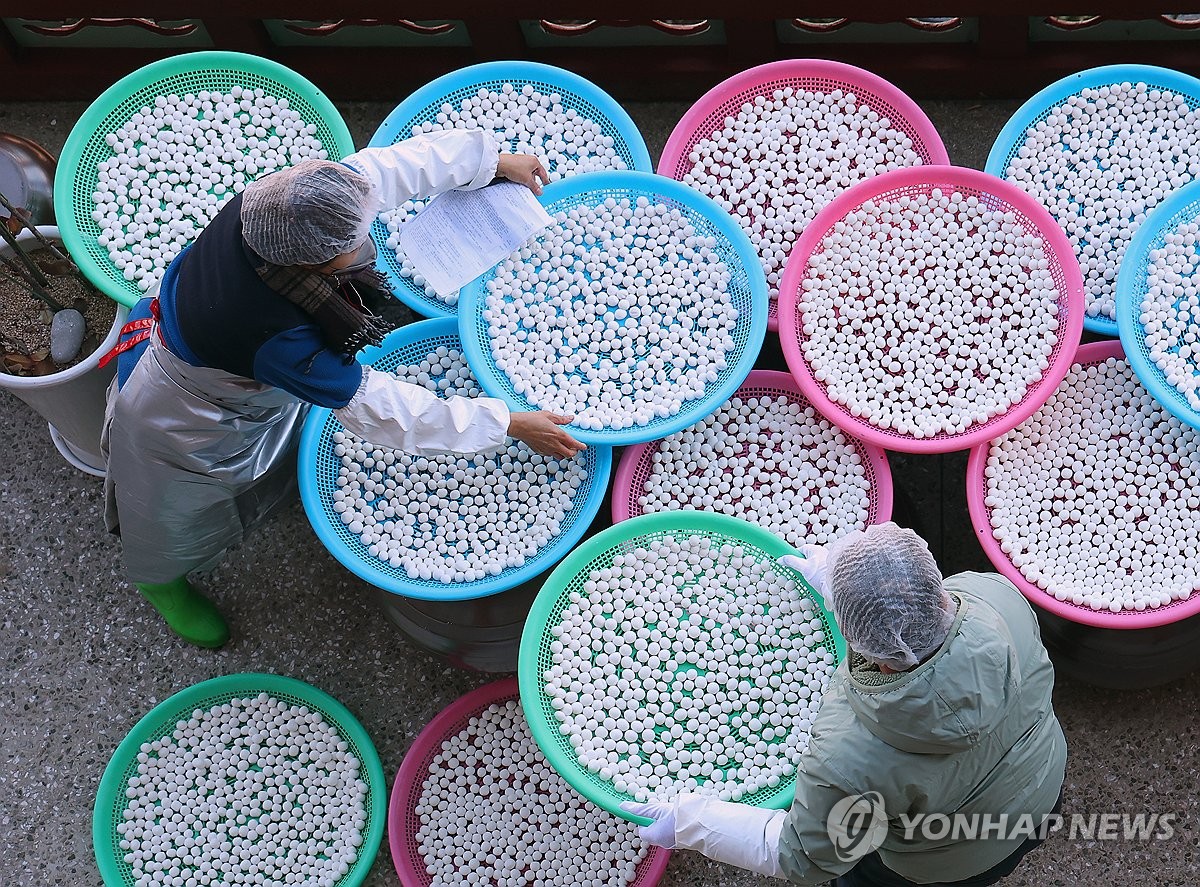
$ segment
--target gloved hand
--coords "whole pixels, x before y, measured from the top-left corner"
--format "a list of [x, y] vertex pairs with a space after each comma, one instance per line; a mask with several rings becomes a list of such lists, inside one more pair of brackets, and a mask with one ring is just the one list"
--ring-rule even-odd
[[497, 176], [528, 187], [535, 195], [542, 194], [544, 184], [548, 184], [550, 180], [548, 173], [539, 159], [535, 156], [522, 154], [500, 154], [496, 172]]
[[546, 411], [510, 412], [509, 436], [524, 442], [536, 452], [544, 456], [556, 458], [570, 458], [587, 448], [583, 445], [560, 427], [570, 423], [574, 417], [569, 415], [560, 415]]
[[692, 794], [681, 794], [670, 802], [622, 802], [621, 809], [638, 816], [644, 816], [655, 820], [650, 826], [639, 827], [639, 834], [649, 842], [666, 848], [695, 850], [714, 860], [728, 863], [759, 874], [782, 878], [778, 849], [781, 831], [788, 814], [787, 810], [767, 810], [743, 804], [727, 802]]
[[829, 581], [827, 566], [827, 546], [805, 544], [799, 547], [804, 556], [786, 555], [777, 559], [780, 564], [801, 573], [807, 583], [822, 596], [826, 609], [833, 613], [832, 591]]
[[645, 803], [627, 801], [620, 804], [621, 809], [634, 815], [651, 819], [652, 824], [638, 827], [639, 836], [648, 843], [667, 849], [675, 849], [675, 809], [672, 802], [661, 802], [653, 801]]

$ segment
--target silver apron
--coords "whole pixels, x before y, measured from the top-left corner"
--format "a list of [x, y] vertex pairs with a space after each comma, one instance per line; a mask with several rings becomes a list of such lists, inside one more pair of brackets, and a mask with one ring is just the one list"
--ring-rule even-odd
[[308, 405], [283, 390], [212, 368], [191, 366], [171, 353], [153, 328], [148, 346], [121, 390], [114, 379], [109, 389], [101, 446], [107, 463], [105, 520], [110, 533], [120, 531], [127, 574], [134, 583], [162, 583], [215, 564], [227, 548], [242, 541], [246, 532], [278, 505], [295, 493], [295, 452]]

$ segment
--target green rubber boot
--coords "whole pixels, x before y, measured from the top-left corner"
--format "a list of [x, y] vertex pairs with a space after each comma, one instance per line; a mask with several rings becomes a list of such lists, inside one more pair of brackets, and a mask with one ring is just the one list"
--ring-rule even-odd
[[229, 638], [229, 630], [223, 618], [213, 603], [190, 585], [184, 576], [163, 584], [151, 584], [135, 583], [136, 587], [164, 618], [171, 629], [184, 640], [201, 647], [214, 649], [223, 646]]

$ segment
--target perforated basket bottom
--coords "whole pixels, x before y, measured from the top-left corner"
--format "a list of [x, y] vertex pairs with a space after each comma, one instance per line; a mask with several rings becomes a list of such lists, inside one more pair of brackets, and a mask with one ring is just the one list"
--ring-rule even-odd
[[[1111, 66], [1116, 79], [1106, 80], [1100, 77], [1105, 68], [1086, 71], [1048, 87], [1014, 115], [1026, 121], [1021, 132], [1011, 131], [1008, 126], [998, 139], [988, 160], [988, 171], [1026, 190], [1033, 184], [1026, 177], [1010, 175], [1010, 166], [1026, 145], [1030, 133], [1050, 115], [1084, 91], [1121, 83], [1146, 83], [1150, 88], [1180, 96], [1192, 110], [1200, 106], [1200, 81], [1175, 71], [1139, 65], [1135, 66]], [[1111, 238], [1087, 257], [1098, 260], [1114, 271], [1118, 268], [1130, 236], [1136, 229], [1134, 219], [1126, 219], [1124, 233]], [[1103, 280], [1088, 279], [1087, 302], [1089, 306], [1112, 295], [1114, 275]], [[1116, 318], [1102, 313], [1087, 316], [1089, 328], [1106, 335], [1117, 335]], [[1065, 225], [1078, 215], [1072, 211], [1081, 206], [1084, 196], [1071, 194], [1069, 203], [1072, 209], [1049, 207], [1056, 220]], [[1080, 158], [1076, 153], [1070, 153], [1071, 166], [1086, 164], [1107, 168], [1110, 162], [1107, 157]], [[1098, 246], [1092, 229], [1079, 239], [1078, 249]], [[1065, 129], [1062, 142], [1047, 158], [1054, 159], [1069, 148]], [[1188, 157], [1184, 155], [1177, 170], [1187, 175]], [[1151, 199], [1139, 219], [1152, 210], [1159, 201]], [[1130, 173], [1130, 185], [1134, 174], [1145, 175], [1146, 169], [1140, 168]], [[1111, 141], [1116, 156], [1121, 153], [1114, 137]], [[1164, 183], [1164, 197], [1170, 194], [1172, 187]], [[1039, 99], [1041, 107], [1032, 107]]]
[[[775, 491], [793, 507], [787, 518], [780, 517], [787, 526], [771, 527], [759, 521], [753, 513], [740, 514], [742, 499], [748, 490], [761, 491], [770, 484], [787, 479], [797, 466], [794, 461], [771, 468], [761, 468], [757, 479], [749, 482], [746, 477], [747, 464], [732, 465], [725, 476], [732, 488], [712, 505], [697, 503], [695, 495], [660, 503], [660, 510], [715, 510], [751, 521], [785, 538], [795, 546], [804, 539], [810, 540], [819, 529], [834, 531], [836, 536], [890, 518], [891, 477], [881, 475], [878, 462], [886, 457], [859, 440], [844, 434], [823, 418], [830, 432], [839, 438], [841, 447], [852, 447], [860, 462], [853, 470], [865, 481], [867, 502], [866, 516], [860, 525], [834, 528], [823, 521], [819, 510], [813, 510], [813, 519], [801, 524], [797, 523], [804, 503], [798, 501], [797, 492]], [[620, 499], [626, 503], [625, 511], [614, 519], [619, 520], [649, 512], [640, 500], [647, 495], [647, 481], [662, 469], [655, 461], [665, 442], [657, 441], [646, 445], [637, 452], [632, 472], [626, 476], [623, 462], [614, 491], [614, 501]], [[734, 397], [745, 401], [756, 398], [795, 404], [807, 409], [813, 408], [793, 382], [784, 380], [775, 385], [753, 372], [746, 383], [738, 389]], [[740, 462], [749, 456], [752, 446], [748, 439], [734, 439], [726, 424], [723, 440], [739, 450], [732, 458]], [[845, 490], [827, 481], [822, 488], [836, 497], [853, 493], [847, 481]], [[827, 476], [831, 466], [805, 462], [804, 466]], [[886, 514], [882, 514], [881, 488], [886, 487]], [[783, 433], [800, 434], [798, 423]], [[813, 501], [818, 494], [812, 492], [808, 498]], [[693, 477], [703, 475], [698, 467]]]
[[[401, 882], [408, 887], [429, 887], [433, 882], [427, 871], [416, 837], [423, 823], [416, 810], [432, 765], [451, 738], [464, 732], [470, 722], [494, 705], [502, 705], [510, 701], [520, 702], [516, 678], [510, 678], [486, 685], [457, 700], [441, 712], [418, 738], [406, 757], [398, 774], [389, 811], [389, 835]], [[669, 853], [659, 848], [651, 847], [639, 863], [634, 878], [627, 882], [628, 887], [653, 887], [661, 878]], [[496, 847], [503, 847], [505, 836], [497, 835]]]
[[[724, 90], [719, 86], [702, 98], [680, 124], [691, 128], [676, 150], [676, 134], [672, 133], [670, 150], [664, 152], [658, 172], [680, 181], [692, 170], [690, 156], [699, 144], [710, 138], [715, 131], [724, 128], [726, 119], [737, 117], [744, 104], [753, 104], [758, 97], [770, 98], [784, 89], [826, 95], [839, 91], [857, 96], [858, 104], [888, 120], [895, 131], [904, 133], [919, 157], [918, 164], [947, 162], [946, 153], [930, 122], [910, 100], [902, 104], [880, 94], [877, 85], [858, 78], [849, 67], [842, 77], [822, 76], [786, 76], [786, 72], [780, 71], [773, 76], [769, 65], [762, 70], [760, 82], [747, 85], [739, 79]], [[774, 330], [779, 322], [778, 287], [773, 286], [768, 309], [768, 322]], [[747, 235], [755, 233], [758, 227], [758, 214], [737, 217]], [[803, 192], [804, 181], [789, 186]], [[795, 60], [791, 66], [804, 65], [803, 61]], [[769, 271], [765, 258], [762, 267]]]
[[[703, 396], [685, 402], [675, 413], [623, 429], [585, 429], [571, 425], [577, 437], [585, 442], [614, 445], [635, 443], [664, 436], [712, 412], [748, 373], [750, 361], [761, 345], [762, 327], [758, 326], [765, 312], [766, 292], [756, 259], [753, 268], [748, 267], [749, 241], [734, 242], [731, 221], [716, 216], [716, 206], [672, 181], [659, 193], [639, 185], [584, 187], [585, 178], [577, 178], [578, 190], [559, 197], [549, 190], [544, 206], [550, 215], [569, 212], [575, 207], [595, 208], [610, 199], [635, 201], [640, 198], [679, 212], [699, 237], [710, 238], [716, 248], [710, 247], [731, 275], [726, 290], [730, 304], [737, 312], [737, 321], [730, 332], [734, 346], [725, 356], [726, 366], [705, 387]], [[531, 402], [516, 390], [514, 381], [496, 366], [488, 324], [484, 317], [485, 298], [494, 271], [472, 284], [460, 323], [469, 359], [485, 390], [528, 408], [548, 408]], [[662, 378], [677, 378], [675, 374], [689, 369], [680, 361], [669, 360], [662, 372]], [[554, 270], [553, 260], [543, 263], [532, 258], [521, 265], [535, 272]], [[595, 174], [612, 181], [625, 174]], [[570, 189], [573, 183], [569, 181], [550, 187]], [[643, 181], [651, 177], [630, 173]], [[534, 245], [543, 243], [545, 238], [537, 238]]]
[[[618, 163], [611, 164], [613, 169], [640, 169], [645, 148], [631, 120], [619, 105], [597, 89], [594, 94], [583, 95], [573, 75], [555, 78], [553, 67], [538, 65], [540, 76], [532, 76], [520, 66], [507, 67], [501, 63], [482, 65], [476, 74], [467, 69], [432, 82], [421, 92], [422, 104], [410, 108], [408, 100], [399, 107], [371, 141], [372, 146], [392, 144], [412, 136], [414, 129], [429, 122], [435, 129], [458, 128], [452, 121], [438, 122], [446, 104], [458, 111], [464, 99], [476, 99], [480, 90], [502, 92], [508, 83], [518, 92], [527, 86], [544, 96], [558, 96], [564, 112], [569, 110], [599, 126], [605, 138], [611, 139]], [[454, 314], [457, 300], [450, 301], [416, 284], [402, 273], [404, 258], [388, 245], [388, 230], [382, 222], [377, 222], [371, 231], [379, 250], [380, 264], [401, 299], [423, 315], [434, 317]], [[555, 182], [574, 167], [568, 150], [561, 159], [549, 158], [547, 151], [537, 151]], [[496, 130], [498, 138], [508, 138], [503, 130]], [[543, 142], [550, 141], [548, 133]]]
[[[664, 538], [687, 539], [699, 537], [711, 545], [730, 544], [744, 548], [746, 557], [773, 565], [773, 569], [793, 579], [796, 575], [775, 564], [775, 557], [755, 544], [725, 533], [693, 528], [641, 533], [604, 549], [583, 564], [573, 563], [574, 573], [560, 588], [544, 619], [535, 625], [531, 616], [530, 625], [539, 632], [536, 659], [538, 693], [535, 698], [523, 698], [534, 735], [546, 751], [546, 743], [553, 743], [557, 753], [551, 760], [571, 783], [579, 790], [608, 808], [613, 809], [629, 796], [618, 791], [610, 781], [590, 771], [580, 763], [568, 738], [558, 730], [559, 722], [546, 688], [544, 674], [554, 663], [552, 627], [562, 623], [563, 614], [575, 597], [586, 599], [588, 595], [585, 585], [593, 571], [610, 568], [616, 555], [626, 554]], [[778, 806], [790, 798], [794, 784], [794, 771], [777, 786], [767, 786], [741, 797], [740, 802], [757, 806]], [[824, 640], [812, 642], [811, 650], [832, 654], [836, 663], [839, 656], [834, 639], [839, 636], [830, 617], [819, 604], [813, 607], [813, 618], [820, 618]], [[813, 600], [811, 591], [797, 580], [797, 591]], [[698, 647], [714, 636], [708, 629], [696, 643]], [[700, 750], [701, 737], [686, 747], [694, 751]], [[680, 665], [676, 673], [681, 675], [696, 666]], [[567, 761], [567, 773], [556, 761]], [[675, 618], [669, 614], [659, 614], [661, 619]], [[620, 523], [614, 530], [633, 525]], [[655, 615], [648, 613], [645, 617], [649, 623]], [[794, 725], [784, 724], [790, 733]], [[755, 736], [762, 738], [761, 729]]]
[[[859, 434], [865, 429], [871, 433], [870, 441], [886, 448], [905, 449], [914, 445], [935, 450], [953, 449], [958, 441], [967, 441], [963, 446], [1004, 433], [1016, 424], [1013, 416], [1027, 416], [1051, 394], [1054, 386], [1046, 380], [1057, 367], [1061, 367], [1077, 344], [1067, 333], [1071, 327], [1068, 321], [1077, 312], [1064, 263], [1074, 263], [1072, 255], [1062, 255], [1047, 243], [1045, 255], [1057, 293], [1058, 327], [1046, 369], [1039, 379], [1027, 385], [1020, 399], [984, 422], [975, 422], [962, 431], [954, 433], [943, 431], [921, 438], [899, 432], [892, 428], [869, 423], [866, 419], [854, 416], [847, 405], [831, 400], [826, 384], [816, 379], [805, 357], [807, 382], [821, 393], [820, 409], [851, 433]], [[927, 195], [934, 188], [953, 191], [966, 196], [975, 196], [994, 212], [1011, 212], [1017, 217], [1023, 233], [1039, 237], [1045, 243], [1045, 231], [1023, 210], [1002, 197], [982, 189], [947, 180], [924, 183], [884, 190], [866, 198], [877, 203], [891, 201], [917, 194]], [[795, 328], [780, 331], [781, 336], [797, 344], [800, 354], [806, 355], [808, 338], [804, 333], [798, 309]], [[798, 279], [802, 285], [807, 276], [811, 257], [824, 251], [825, 237], [807, 254], [793, 253], [792, 260], [801, 263], [802, 272]], [[838, 219], [844, 219], [855, 207], [843, 207]], [[931, 175], [937, 175], [937, 168], [930, 167]], [[987, 377], [976, 372], [976, 378], [983, 380]]]
[[[1196, 580], [1196, 585], [1189, 597], [1147, 610], [1123, 609], [1118, 611], [1100, 610], [1068, 600], [1059, 600], [1053, 593], [1042, 588], [1011, 561], [994, 534], [993, 508], [986, 505], [985, 498], [990, 494], [983, 464], [994, 448], [1002, 446], [1004, 439], [1000, 438], [984, 448], [978, 469], [972, 472], [967, 482], [974, 487], [973, 495], [983, 516], [986, 529], [980, 527], [980, 540], [989, 558], [1012, 578], [1019, 578], [1026, 594], [1037, 603], [1044, 604], [1066, 618], [1107, 627], [1122, 627], [1144, 623], [1148, 620], [1160, 624], [1189, 616], [1200, 608], [1200, 575]], [[1084, 346], [1074, 365], [1083, 367], [1097, 365], [1112, 357], [1124, 360], [1119, 347], [1112, 342]], [[1017, 537], [1017, 541], [1028, 549], [1036, 549], [1036, 543], [1026, 530]], [[1171, 454], [1163, 453], [1163, 463], [1173, 466], [1172, 471], [1163, 473], [1174, 477], [1179, 468]], [[1098, 543], [1096, 539], [1080, 539], [1079, 557], [1087, 557], [1087, 545]], [[1190, 488], [1193, 495], [1200, 495], [1200, 483], [1193, 477]], [[1181, 550], [1188, 550], [1190, 540], [1177, 539], [1176, 543]], [[1064, 388], [1072, 383], [1069, 375], [1064, 382]], [[1200, 508], [1192, 509], [1200, 518]], [[1138, 442], [1133, 438], [1129, 438], [1131, 444]], [[1064, 480], [1065, 485], [1074, 481]]]
[[[498, 574], [470, 582], [443, 583], [434, 579], [411, 578], [404, 566], [397, 567], [372, 555], [359, 536], [352, 533], [333, 509], [333, 498], [342, 465], [334, 450], [333, 434], [344, 430], [331, 411], [324, 416], [312, 448], [314, 460], [300, 464], [300, 471], [311, 479], [314, 495], [305, 501], [309, 518], [319, 530], [322, 540], [335, 556], [359, 575], [381, 588], [398, 593], [426, 599], [452, 600], [473, 598], [507, 589], [549, 568], [565, 553], [564, 540], [580, 536], [594, 517], [608, 479], [612, 454], [607, 449], [591, 447], [582, 456], [587, 479], [576, 492], [570, 509], [561, 520], [559, 532], [522, 565], [507, 568]], [[371, 359], [371, 366], [379, 371], [394, 372], [397, 367], [416, 364], [440, 347], [461, 351], [461, 344], [451, 319], [425, 321], [442, 331], [431, 335], [421, 323], [398, 330], [382, 344], [379, 355]]]
[[775, 91], [788, 89], [823, 94], [839, 91], [855, 95], [860, 105], [865, 105], [880, 116], [888, 119], [892, 126], [906, 135], [922, 158], [922, 163], [943, 162], [941, 145], [931, 146], [929, 136], [932, 127], [927, 119], [915, 119], [915, 106], [901, 109], [898, 104], [879, 94], [871, 84], [855, 80], [848, 76], [844, 79], [820, 76], [779, 76], [765, 78], [760, 82], [723, 95], [715, 91], [700, 111], [708, 110], [704, 117], [692, 125], [690, 135], [674, 159], [674, 166], [661, 171], [678, 181], [690, 165], [688, 157], [697, 144], [710, 136], [715, 130], [723, 128], [726, 117], [736, 118], [742, 106], [760, 96], [771, 96]]
[[[1157, 229], [1139, 252], [1126, 254], [1119, 285], [1123, 285], [1127, 279], [1133, 282], [1129, 294], [1118, 292], [1117, 310], [1124, 313], [1123, 320], [1129, 322], [1122, 327], [1122, 340], [1135, 371], [1143, 384], [1171, 413], [1192, 427], [1200, 429], [1200, 410], [1190, 404], [1181, 389], [1169, 380], [1162, 367], [1155, 363], [1146, 340], [1146, 329], [1142, 322], [1143, 303], [1147, 295], [1153, 253], [1165, 246], [1167, 236], [1176, 232], [1182, 224], [1200, 222], [1200, 200], [1192, 200], [1158, 225]], [[1200, 367], [1194, 354], [1188, 361], [1192, 368], [1192, 378], [1200, 374]], [[1178, 310], [1184, 300], [1182, 296], [1173, 302], [1172, 311]], [[1193, 256], [1200, 256], [1200, 247], [1193, 246], [1190, 251]], [[1169, 350], [1178, 354], [1181, 346], [1176, 345]], [[1128, 273], [1125, 264], [1131, 265]], [[1132, 335], [1125, 335], [1126, 328]], [[1170, 212], [1164, 205], [1163, 211]]]
[[235, 699], [253, 698], [263, 693], [290, 706], [303, 706], [319, 714], [348, 743], [348, 749], [360, 762], [360, 777], [370, 786], [364, 803], [367, 817], [361, 832], [364, 841], [351, 871], [336, 882], [336, 887], [354, 887], [363, 881], [374, 859], [381, 834], [386, 800], [378, 755], [363, 729], [340, 704], [319, 690], [301, 682], [275, 675], [232, 675], [204, 682], [179, 692], [151, 711], [133, 729], [115, 753], [102, 781], [94, 818], [94, 838], [98, 860], [106, 884], [134, 886], [132, 868], [124, 861], [125, 851], [119, 845], [122, 836], [116, 831], [129, 803], [125, 790], [138, 768], [137, 754], [141, 745], [171, 735], [180, 720], [187, 720], [195, 709], [206, 711]]
[[96, 209], [93, 199], [99, 176], [98, 164], [115, 156], [105, 137], [126, 125], [143, 106], [154, 105], [156, 98], [216, 91], [227, 93], [236, 85], [286, 100], [305, 122], [316, 127], [314, 136], [335, 160], [352, 147], [344, 125], [327, 99], [299, 75], [252, 56], [244, 56], [244, 66], [231, 62], [232, 53], [193, 53], [153, 64], [127, 77], [129, 92], [125, 97], [105, 95], [98, 100], [107, 103], [88, 112], [102, 115], [81, 145], [63, 153], [59, 166], [59, 175], [70, 177], [70, 204], [59, 208], [60, 213], [70, 213], [74, 236], [68, 246], [84, 250], [88, 260], [81, 265], [86, 273], [103, 275], [93, 281], [111, 295], [120, 291], [126, 304], [131, 305], [144, 294], [134, 281], [127, 279], [97, 239], [102, 232], [92, 213]]

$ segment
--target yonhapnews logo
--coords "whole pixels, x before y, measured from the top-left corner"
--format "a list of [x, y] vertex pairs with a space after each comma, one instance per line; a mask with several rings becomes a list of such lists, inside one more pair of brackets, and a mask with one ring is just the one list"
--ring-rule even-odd
[[857, 861], [874, 851], [883, 843], [888, 831], [888, 822], [880, 793], [872, 791], [844, 798], [832, 807], [827, 822], [827, 830], [839, 860], [845, 862]]
[[[1098, 814], [1048, 814], [1037, 816], [1031, 814], [937, 813], [900, 814], [895, 823], [905, 842], [922, 841], [934, 842], [988, 840], [1045, 839], [1061, 831], [1068, 840], [1131, 841], [1165, 841], [1176, 837], [1179, 816], [1176, 812], [1126, 813], [1107, 812]], [[881, 793], [872, 791], [846, 797], [832, 806], [827, 823], [827, 831], [838, 859], [843, 862], [856, 862], [881, 846], [890, 830]]]

